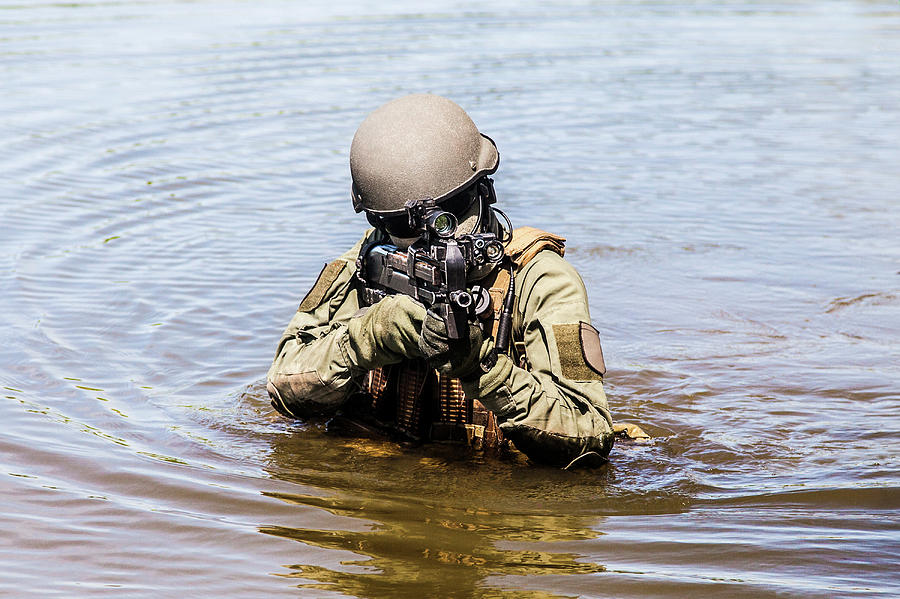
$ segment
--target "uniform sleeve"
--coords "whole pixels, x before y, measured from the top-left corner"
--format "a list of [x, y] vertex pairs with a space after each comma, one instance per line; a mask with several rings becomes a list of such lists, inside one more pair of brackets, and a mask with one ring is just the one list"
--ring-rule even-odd
[[352, 283], [355, 269], [355, 259], [363, 242], [361, 241], [339, 259], [326, 266], [292, 318], [279, 342], [274, 360], [267, 374], [267, 389], [274, 407], [284, 415], [297, 418], [330, 413], [339, 408], [350, 394], [357, 389], [362, 372], [354, 366], [348, 355], [347, 324], [359, 308], [357, 296]]
[[575, 462], [594, 463], [605, 460], [613, 444], [612, 421], [602, 383], [604, 369], [598, 334], [591, 325], [585, 288], [580, 276], [563, 258], [553, 252], [543, 251], [516, 276], [517, 302], [514, 328], [524, 340], [528, 371], [503, 354], [492, 369], [475, 379], [462, 382], [466, 395], [479, 398], [496, 416], [504, 433], [516, 447], [534, 461], [562, 466]]

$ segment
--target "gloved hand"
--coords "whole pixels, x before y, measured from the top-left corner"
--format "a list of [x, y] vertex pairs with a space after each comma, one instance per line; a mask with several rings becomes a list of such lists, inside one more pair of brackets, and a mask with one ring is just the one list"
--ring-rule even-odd
[[468, 334], [459, 339], [449, 339], [446, 324], [437, 314], [429, 310], [424, 319], [418, 344], [421, 353], [431, 366], [443, 374], [458, 378], [464, 378], [476, 372], [481, 372], [480, 361], [483, 345], [490, 344], [490, 340], [484, 340], [481, 328], [475, 324], [469, 323]]
[[348, 325], [348, 343], [351, 360], [359, 367], [366, 370], [371, 370], [388, 364], [397, 363], [407, 358], [421, 358], [418, 341], [426, 311], [425, 307], [408, 296], [398, 294], [386, 297], [366, 310], [362, 315], [351, 319]]

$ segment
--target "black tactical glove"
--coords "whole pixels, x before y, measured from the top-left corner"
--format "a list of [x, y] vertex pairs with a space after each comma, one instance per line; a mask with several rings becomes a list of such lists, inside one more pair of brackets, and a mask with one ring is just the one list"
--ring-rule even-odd
[[348, 325], [348, 340], [350, 359], [360, 368], [370, 370], [389, 364], [398, 363], [405, 359], [422, 357], [419, 348], [419, 337], [426, 311], [425, 307], [407, 296], [399, 294], [386, 297], [366, 310], [364, 314], [351, 319]]
[[446, 324], [437, 314], [429, 310], [424, 319], [418, 344], [421, 353], [432, 367], [442, 374], [458, 378], [464, 378], [476, 373], [481, 373], [480, 359], [483, 344], [490, 342], [483, 339], [483, 335], [480, 327], [472, 323], [468, 323], [468, 334], [459, 339], [449, 339]]

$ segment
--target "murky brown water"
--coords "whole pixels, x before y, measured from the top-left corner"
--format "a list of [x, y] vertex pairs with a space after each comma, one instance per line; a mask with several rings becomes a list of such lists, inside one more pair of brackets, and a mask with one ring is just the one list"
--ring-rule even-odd
[[[199, 2], [0, 3], [0, 397], [0, 492], [0, 594], [5, 596], [612, 597], [886, 597], [900, 595], [900, 479], [898, 467], [900, 416], [900, 5], [859, 0], [750, 3], [692, 2], [454, 3], [424, 10], [415, 2], [372, 8], [281, 1]], [[323, 263], [356, 240], [365, 222], [350, 210], [347, 153], [354, 129], [368, 111], [392, 97], [415, 91], [441, 92], [465, 106], [503, 152], [496, 188], [513, 221], [562, 233], [586, 282], [610, 369], [607, 386], [616, 418], [639, 422], [657, 438], [650, 444], [618, 444], [605, 470], [577, 473], [461, 459], [440, 448], [408, 450], [390, 444], [327, 437], [315, 426], [287, 422], [273, 415], [261, 384], [278, 336]]]

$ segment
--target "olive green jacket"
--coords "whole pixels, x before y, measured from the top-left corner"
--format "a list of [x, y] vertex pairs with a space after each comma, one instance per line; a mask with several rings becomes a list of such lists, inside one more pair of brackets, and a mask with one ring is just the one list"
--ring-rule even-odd
[[[574, 461], [596, 462], [606, 458], [613, 444], [612, 421], [602, 384], [603, 360], [596, 331], [591, 327], [585, 287], [576, 270], [557, 253], [543, 250], [515, 274], [516, 298], [513, 321], [513, 339], [524, 342], [525, 369], [503, 354], [489, 371], [474, 379], [462, 381], [466, 396], [478, 399], [495, 414], [504, 435], [532, 460], [564, 466]], [[296, 417], [331, 413], [341, 407], [352, 392], [357, 391], [366, 372], [355, 365], [348, 350], [347, 322], [360, 310], [354, 279], [356, 259], [364, 242], [374, 233], [371, 229], [353, 248], [325, 268], [283, 334], [267, 378], [267, 387], [274, 406], [281, 412]]]

